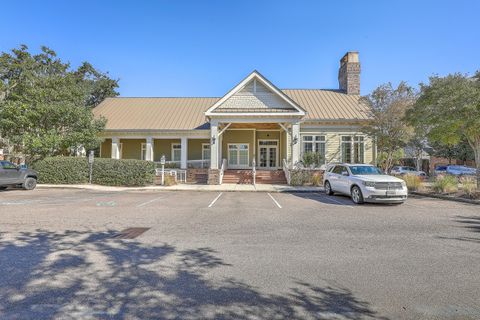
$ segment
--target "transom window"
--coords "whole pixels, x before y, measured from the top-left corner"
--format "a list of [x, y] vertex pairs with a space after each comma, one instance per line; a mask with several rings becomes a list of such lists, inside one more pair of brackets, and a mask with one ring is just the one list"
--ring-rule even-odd
[[172, 146], [172, 161], [178, 162], [181, 161], [181, 144], [177, 143], [173, 143]]
[[326, 154], [326, 141], [325, 136], [321, 135], [304, 135], [302, 139], [302, 149], [303, 153], [310, 152], [315, 152], [321, 154], [324, 162], [325, 162]]

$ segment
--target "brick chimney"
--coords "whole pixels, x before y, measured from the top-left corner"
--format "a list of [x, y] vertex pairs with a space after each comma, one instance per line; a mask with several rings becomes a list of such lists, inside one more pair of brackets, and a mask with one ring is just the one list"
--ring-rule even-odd
[[339, 85], [339, 89], [347, 94], [356, 95], [360, 95], [360, 64], [358, 54], [358, 52], [348, 52], [344, 55], [340, 61], [340, 66], [338, 76]]

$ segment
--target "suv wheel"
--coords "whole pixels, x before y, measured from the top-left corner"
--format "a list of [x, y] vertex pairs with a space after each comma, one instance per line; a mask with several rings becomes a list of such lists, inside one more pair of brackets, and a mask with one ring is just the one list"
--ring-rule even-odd
[[363, 195], [360, 188], [357, 186], [353, 186], [351, 190], [351, 195], [352, 201], [356, 204], [363, 204], [364, 202]]
[[326, 180], [325, 184], [325, 188], [324, 186], [325, 192], [328, 195], [333, 195], [333, 190], [332, 192], [331, 186], [328, 180], [327, 182]]
[[35, 189], [37, 182], [37, 180], [36, 179], [31, 177], [27, 177], [23, 185], [23, 188], [26, 190], [31, 190]]
[[2, 190], [6, 190], [7, 188], [7, 186], [0, 186], [0, 192]]

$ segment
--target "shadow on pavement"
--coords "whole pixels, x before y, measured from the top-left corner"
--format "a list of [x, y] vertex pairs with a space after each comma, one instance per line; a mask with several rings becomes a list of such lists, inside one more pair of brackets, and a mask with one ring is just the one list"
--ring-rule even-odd
[[[476, 233], [480, 233], [480, 216], [457, 216], [453, 221], [457, 223], [457, 226], [464, 228], [471, 232]], [[478, 237], [470, 236], [445, 237], [441, 236], [437, 238], [443, 239], [450, 240], [455, 240], [471, 242], [478, 243], [480, 244], [480, 234]]]
[[169, 244], [153, 246], [133, 240], [121, 240], [111, 239], [117, 232], [88, 232], [68, 231], [61, 233], [38, 230], [13, 236], [5, 233], [0, 235], [0, 319], [22, 319], [26, 318], [101, 319], [296, 319], [380, 319], [378, 315], [370, 309], [369, 304], [355, 297], [349, 289], [327, 285], [322, 287], [299, 281], [293, 283], [290, 291], [283, 294], [266, 294], [243, 282], [232, 278], [212, 280], [207, 275], [212, 269], [229, 267], [212, 248], [179, 249]]

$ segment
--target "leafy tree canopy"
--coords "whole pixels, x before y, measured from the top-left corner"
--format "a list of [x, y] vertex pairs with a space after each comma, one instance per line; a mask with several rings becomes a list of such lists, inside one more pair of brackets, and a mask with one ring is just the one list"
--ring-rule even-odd
[[396, 158], [396, 154], [407, 144], [412, 134], [412, 128], [407, 125], [404, 120], [406, 112], [414, 104], [417, 95], [414, 89], [406, 84], [405, 82], [401, 82], [395, 89], [391, 83], [385, 84], [378, 87], [370, 94], [362, 98], [363, 102], [369, 105], [371, 110], [371, 120], [367, 125], [362, 128], [363, 131], [376, 139], [377, 149], [379, 154], [378, 159], [382, 168], [387, 171], [391, 168]]
[[428, 125], [428, 136], [431, 141], [453, 146], [459, 144], [464, 138], [468, 143], [474, 152], [477, 169], [477, 181], [480, 186], [480, 72], [477, 72], [473, 77], [463, 74], [458, 73], [448, 75], [444, 77], [434, 76], [429, 79], [429, 84], [421, 84], [421, 93], [419, 98], [412, 109], [408, 112], [407, 117], [408, 121], [414, 125], [421, 123]]
[[86, 61], [76, 70], [71, 68], [69, 63], [63, 62], [59, 59], [54, 51], [46, 47], [42, 47], [40, 53], [34, 54], [30, 53], [27, 46], [23, 45], [8, 52], [0, 54], [0, 135], [16, 153], [24, 155], [29, 161], [55, 155], [65, 155], [82, 146], [88, 149], [97, 147], [99, 142], [97, 135], [105, 126], [105, 119], [94, 119], [91, 109], [100, 103], [104, 98], [117, 95], [118, 81], [111, 79], [108, 75], [97, 70]]

